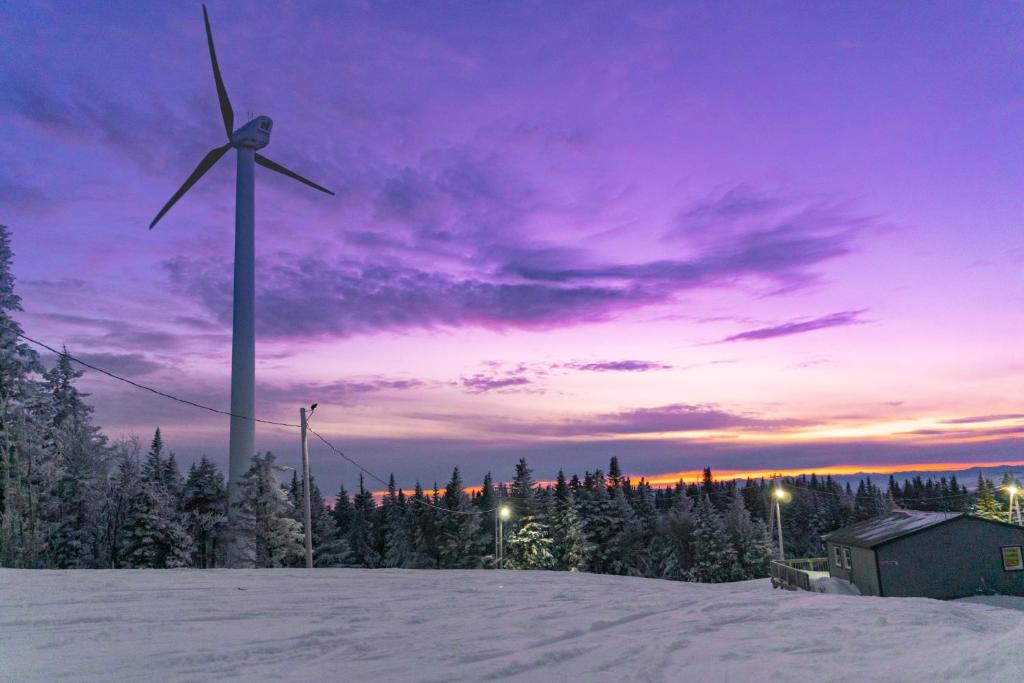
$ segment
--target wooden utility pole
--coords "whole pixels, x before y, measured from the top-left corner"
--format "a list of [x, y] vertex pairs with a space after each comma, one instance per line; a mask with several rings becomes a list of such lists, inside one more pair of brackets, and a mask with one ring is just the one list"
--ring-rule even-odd
[[306, 568], [311, 569], [313, 565], [311, 529], [311, 487], [307, 432], [307, 420], [306, 407], [301, 407], [300, 412], [301, 440], [303, 476], [304, 537], [305, 545], [305, 562]]

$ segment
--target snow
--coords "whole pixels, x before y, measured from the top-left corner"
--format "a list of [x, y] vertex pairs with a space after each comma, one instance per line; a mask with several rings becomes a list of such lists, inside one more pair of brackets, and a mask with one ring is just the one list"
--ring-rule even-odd
[[926, 512], [907, 510], [898, 510], [887, 514], [863, 521], [825, 535], [825, 540], [833, 542], [854, 545], [867, 548], [873, 547], [885, 541], [962, 516], [962, 513], [942, 512]]
[[236, 570], [0, 571], [0, 681], [240, 680], [521, 681], [1019, 681], [1024, 670], [1024, 612], [998, 604], [849, 596], [772, 590], [767, 580], [711, 585], [574, 573], [544, 572], [317, 569], [313, 570]]
[[845, 595], [860, 595], [859, 589], [853, 584], [847, 581], [837, 577], [832, 577], [825, 573], [814, 572], [817, 574], [824, 574], [824, 576], [812, 577], [810, 581], [811, 589], [817, 592], [830, 594]]

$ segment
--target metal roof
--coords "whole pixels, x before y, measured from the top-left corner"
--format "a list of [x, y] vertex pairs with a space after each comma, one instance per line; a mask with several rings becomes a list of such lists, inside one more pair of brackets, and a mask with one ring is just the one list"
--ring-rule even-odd
[[837, 530], [823, 536], [824, 541], [870, 549], [906, 535], [964, 516], [963, 513], [947, 512], [927, 512], [908, 510], [899, 510], [869, 519]]

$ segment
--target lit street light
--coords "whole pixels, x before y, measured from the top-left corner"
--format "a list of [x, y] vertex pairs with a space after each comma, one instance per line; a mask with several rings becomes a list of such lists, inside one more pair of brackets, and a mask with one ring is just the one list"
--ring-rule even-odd
[[503, 547], [504, 543], [503, 534], [503, 530], [504, 522], [511, 518], [511, 508], [506, 504], [498, 504], [495, 520], [495, 554], [496, 566], [503, 569]]
[[783, 489], [777, 482], [772, 494], [774, 501], [774, 517], [776, 518], [778, 527], [777, 527], [780, 561], [785, 559], [783, 540], [783, 534], [781, 516], [781, 502], [786, 502], [791, 498], [790, 494]]
[[[1015, 499], [1020, 490], [1016, 485], [1011, 484], [1006, 487], [1006, 489], [1009, 495], [1008, 516], [1008, 522], [1013, 523], [1015, 507]], [[1017, 509], [1017, 522], [1021, 523], [1019, 507]]]

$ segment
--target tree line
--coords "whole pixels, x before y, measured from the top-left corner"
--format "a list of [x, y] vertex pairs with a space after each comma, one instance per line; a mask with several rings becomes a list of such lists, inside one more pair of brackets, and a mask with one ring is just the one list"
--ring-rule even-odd
[[[273, 453], [258, 454], [241, 482], [230, 529], [224, 474], [205, 456], [183, 473], [157, 428], [146, 450], [136, 438], [111, 443], [93, 421], [93, 410], [76, 384], [83, 373], [62, 353], [49, 368], [17, 335], [22, 331], [14, 317], [21, 309], [10, 267], [12, 258], [7, 230], [0, 228], [0, 566], [35, 568], [157, 568], [225, 566], [227, 537], [235, 538], [247, 564], [259, 567], [301, 566], [303, 559], [302, 482], [296, 474], [283, 486]], [[467, 488], [457, 467], [444, 487], [399, 489], [392, 474], [387, 490], [376, 496], [361, 480], [353, 496], [342, 485], [329, 507], [315, 479], [311, 483], [312, 533], [316, 566], [432, 568], [494, 568], [497, 508], [507, 505], [511, 512], [504, 528], [504, 566], [509, 568], [579, 571], [710, 582], [765, 577], [775, 549], [768, 525], [774, 483], [764, 480], [716, 481], [708, 468], [701, 482], [661, 487], [626, 476], [614, 456], [607, 469], [568, 476], [560, 471], [554, 484], [538, 484], [526, 460], [518, 461], [512, 481], [495, 483], [489, 473], [478, 487]], [[981, 476], [973, 493], [955, 479], [916, 479], [882, 488], [865, 478], [855, 488], [813, 475], [779, 480], [791, 497], [781, 513], [788, 557], [821, 556], [821, 534], [897, 507], [971, 512], [1005, 519], [1005, 490]]]

